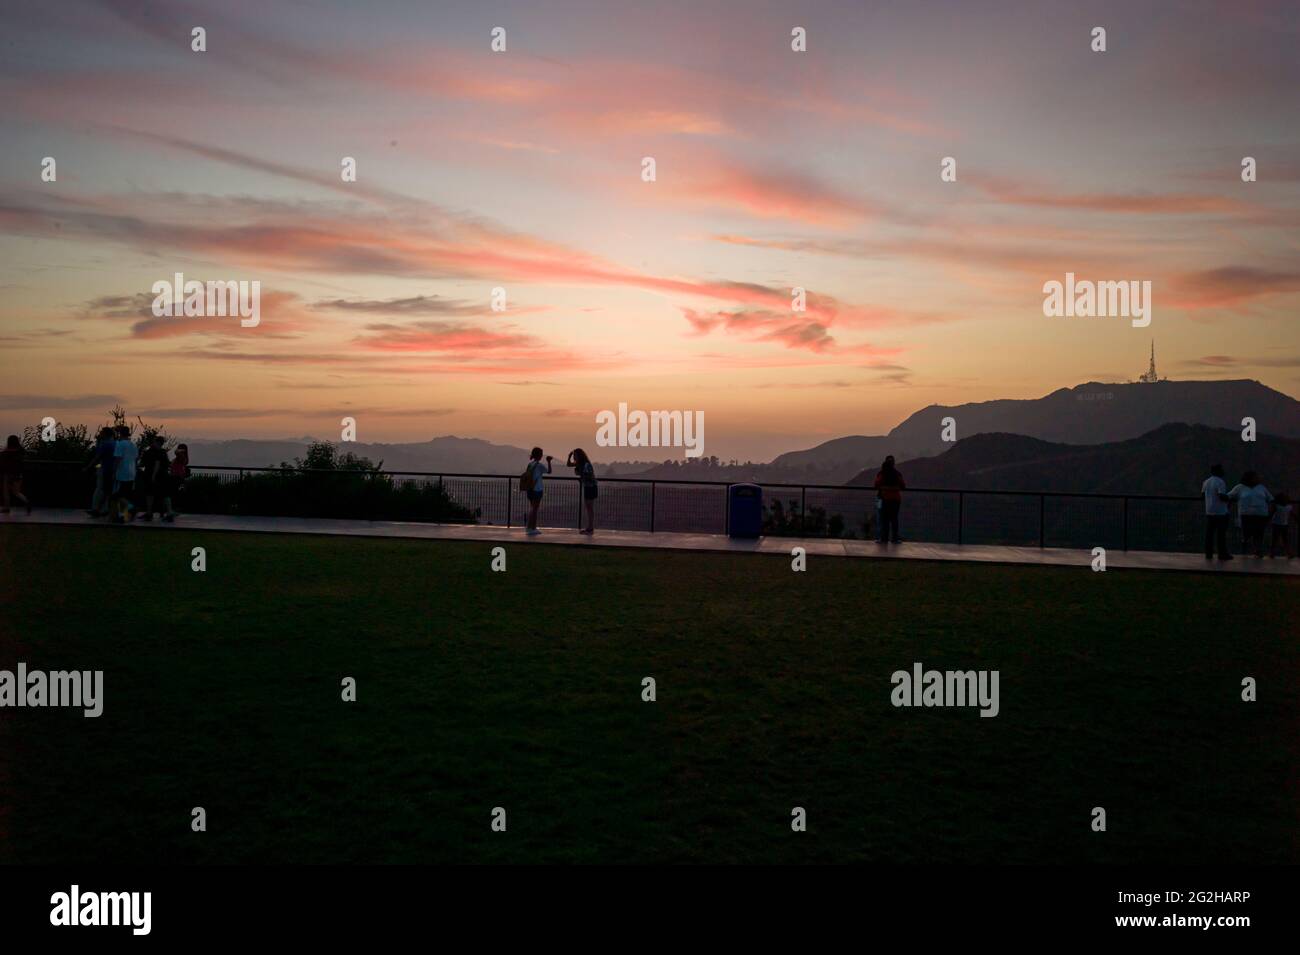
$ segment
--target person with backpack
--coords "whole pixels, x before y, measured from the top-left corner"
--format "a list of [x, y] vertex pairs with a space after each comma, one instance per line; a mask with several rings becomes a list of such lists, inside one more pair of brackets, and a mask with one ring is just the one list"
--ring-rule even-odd
[[531, 537], [542, 533], [538, 527], [538, 514], [543, 493], [543, 479], [546, 474], [552, 473], [552, 456], [545, 456], [545, 466], [542, 462], [543, 449], [535, 446], [531, 451], [529, 463], [520, 478], [520, 489], [526, 493], [529, 504], [526, 533]]
[[579, 530], [581, 534], [594, 535], [594, 503], [598, 495], [598, 486], [593, 464], [583, 449], [578, 448], [570, 452], [565, 466], [573, 468], [580, 482], [587, 521], [587, 528]]

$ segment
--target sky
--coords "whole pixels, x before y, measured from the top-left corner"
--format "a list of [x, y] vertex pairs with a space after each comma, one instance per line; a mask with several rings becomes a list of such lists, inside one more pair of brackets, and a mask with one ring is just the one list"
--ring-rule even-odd
[[[1300, 395], [1300, 6], [1293, 2], [1009, 3], [961, 2], [451, 2], [319, 0], [7, 0], [0, 16], [0, 427], [14, 432], [45, 417], [98, 426], [116, 403], [181, 437], [332, 437], [353, 416], [359, 441], [416, 441], [448, 433], [525, 446], [588, 447], [598, 460], [683, 456], [593, 447], [598, 411], [628, 408], [704, 412], [707, 455], [756, 461], [842, 435], [882, 433], [927, 405], [1037, 396], [1088, 381], [1130, 381], [1145, 370], [1153, 340], [1161, 373], [1175, 379], [1248, 378]], [[261, 322], [254, 328], [228, 317], [155, 317], [152, 285], [179, 272], [187, 279], [261, 282]], [[1045, 317], [1043, 285], [1070, 272], [1087, 281], [1151, 281], [1151, 319]], [[1242, 182], [1242, 157], [1256, 159], [1256, 182]], [[343, 157], [356, 160], [356, 181], [343, 181]], [[955, 159], [955, 182], [940, 177], [944, 158]], [[192, 50], [193, 28], [205, 30], [206, 50]], [[1094, 27], [1105, 28], [1106, 51], [1094, 51]]]

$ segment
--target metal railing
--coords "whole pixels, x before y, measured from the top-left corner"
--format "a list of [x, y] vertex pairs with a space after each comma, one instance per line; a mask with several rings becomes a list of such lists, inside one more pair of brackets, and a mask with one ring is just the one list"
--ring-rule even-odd
[[[221, 513], [518, 526], [525, 522], [528, 505], [517, 476], [443, 472], [323, 470], [199, 465], [181, 491], [178, 507], [191, 513]], [[1204, 518], [1202, 497], [1036, 491], [907, 488], [899, 519], [903, 538], [913, 541], [1021, 546], [1155, 550], [1196, 552], [1204, 546]], [[729, 482], [604, 476], [595, 505], [597, 527], [610, 530], [727, 534]], [[861, 485], [767, 484], [763, 486], [763, 530], [766, 535], [873, 539], [878, 529], [875, 490]], [[38, 506], [86, 506], [93, 482], [81, 463], [28, 460], [29, 488]], [[546, 475], [538, 523], [544, 527], [580, 528], [585, 522], [580, 482], [573, 475]], [[1233, 528], [1234, 550], [1240, 549], [1240, 532]]]

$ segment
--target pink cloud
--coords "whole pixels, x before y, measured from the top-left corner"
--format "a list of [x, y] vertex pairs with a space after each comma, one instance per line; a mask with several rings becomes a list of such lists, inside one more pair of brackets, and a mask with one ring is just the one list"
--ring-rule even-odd
[[355, 342], [364, 348], [383, 351], [416, 352], [429, 351], [470, 352], [484, 350], [507, 350], [517, 353], [537, 348], [542, 343], [534, 336], [506, 330], [491, 330], [463, 323], [445, 322], [418, 322], [406, 326], [384, 323], [365, 325], [366, 334], [357, 338]]
[[869, 344], [840, 345], [829, 332], [828, 325], [816, 320], [802, 317], [808, 313], [781, 313], [762, 310], [745, 310], [702, 312], [688, 308], [681, 308], [682, 313], [696, 336], [706, 335], [719, 329], [752, 341], [778, 343], [789, 349], [805, 349], [813, 352], [875, 356], [897, 354], [900, 348], [882, 348]]
[[1180, 308], [1194, 309], [1241, 306], [1259, 298], [1300, 292], [1300, 271], [1274, 271], [1246, 266], [1228, 266], [1212, 269], [1181, 273], [1169, 282], [1169, 304]]
[[730, 209], [763, 218], [777, 218], [824, 226], [841, 226], [884, 214], [884, 207], [863, 197], [842, 191], [809, 175], [785, 170], [759, 170], [721, 161], [703, 162], [696, 160], [687, 165], [680, 180], [668, 179], [656, 184], [656, 201], [662, 197], [686, 205]]
[[1032, 187], [1010, 179], [979, 175], [966, 176], [965, 182], [974, 185], [987, 195], [1001, 203], [1024, 206], [1040, 206], [1101, 212], [1176, 215], [1204, 214], [1245, 215], [1253, 208], [1237, 199], [1199, 193], [1088, 193], [1054, 192], [1038, 187]]

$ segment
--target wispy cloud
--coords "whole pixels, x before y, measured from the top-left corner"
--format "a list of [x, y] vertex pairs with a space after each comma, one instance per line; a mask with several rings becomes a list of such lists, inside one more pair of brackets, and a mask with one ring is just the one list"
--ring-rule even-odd
[[438, 351], [462, 353], [485, 350], [510, 350], [521, 352], [539, 347], [542, 343], [534, 336], [510, 330], [490, 330], [464, 323], [425, 321], [404, 325], [378, 323], [365, 325], [365, 334], [356, 339], [357, 344], [364, 348], [386, 351]]
[[1247, 266], [1233, 265], [1213, 269], [1188, 272], [1175, 276], [1169, 284], [1168, 300], [1171, 305], [1191, 309], [1218, 308], [1240, 306], [1262, 297], [1300, 292], [1300, 270], [1270, 270]]
[[[136, 339], [158, 339], [192, 335], [248, 337], [248, 330], [242, 327], [237, 317], [224, 316], [155, 316], [152, 308], [155, 297], [151, 292], [100, 296], [85, 302], [75, 313], [78, 319], [117, 321], [131, 321], [129, 336]], [[318, 323], [311, 320], [302, 307], [299, 297], [292, 293], [276, 291], [261, 291], [260, 298], [258, 336], [262, 338], [296, 338]]]
[[0, 410], [39, 410], [84, 409], [96, 408], [109, 409], [121, 403], [122, 399], [116, 395], [102, 394], [62, 395], [54, 394], [0, 394]]

